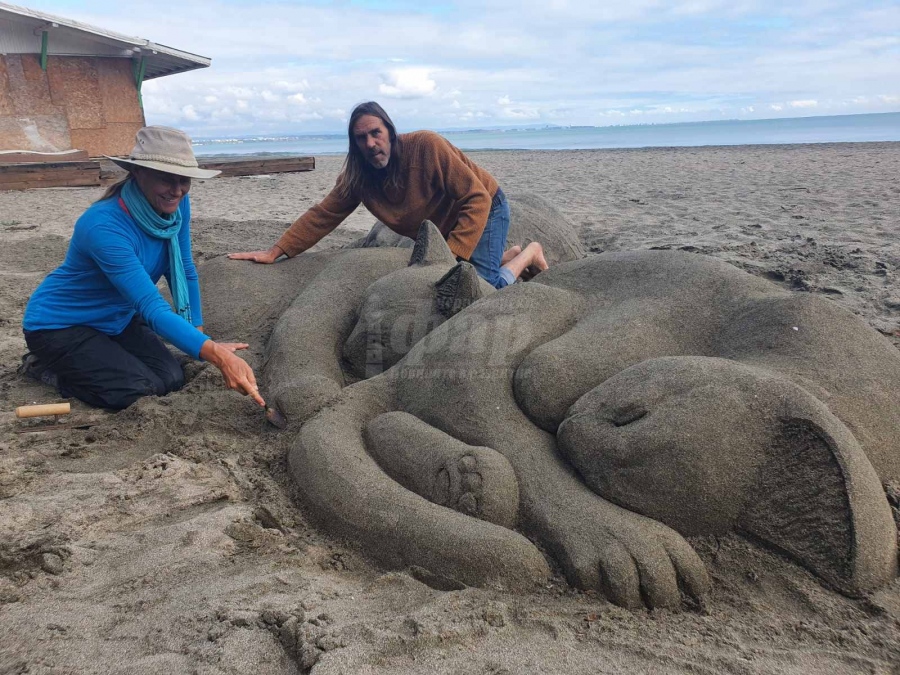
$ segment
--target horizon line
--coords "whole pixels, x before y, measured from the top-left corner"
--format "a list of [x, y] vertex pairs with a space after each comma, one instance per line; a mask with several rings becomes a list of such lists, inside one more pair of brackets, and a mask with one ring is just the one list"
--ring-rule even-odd
[[[900, 114], [900, 110], [883, 112], [830, 114], [826, 115], [811, 115], [746, 119], [738, 118], [717, 119], [671, 122], [639, 122], [624, 124], [590, 125], [582, 124], [561, 124], [546, 122], [540, 122], [532, 124], [508, 125], [495, 125], [479, 127], [452, 127], [436, 128], [431, 130], [440, 133], [450, 132], [459, 133], [466, 133], [490, 131], [552, 129], [565, 129], [569, 128], [592, 129], [639, 127], [656, 126], [676, 126], [696, 124], [725, 123], [750, 123], [780, 120], [800, 120], [826, 118], [890, 115]], [[329, 131], [298, 133], [275, 132], [241, 135], [195, 137], [191, 142], [195, 145], [211, 141], [265, 139], [276, 140], [292, 138], [333, 137], [346, 137], [346, 131]]]

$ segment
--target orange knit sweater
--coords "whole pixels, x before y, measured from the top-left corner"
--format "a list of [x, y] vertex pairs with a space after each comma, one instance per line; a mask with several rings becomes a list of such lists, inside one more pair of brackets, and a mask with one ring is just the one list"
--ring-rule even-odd
[[498, 185], [495, 179], [444, 138], [429, 130], [400, 135], [402, 172], [405, 187], [397, 193], [380, 194], [362, 199], [355, 194], [344, 200], [336, 187], [318, 204], [299, 217], [276, 243], [290, 258], [308, 249], [333, 230], [362, 203], [376, 217], [392, 230], [414, 239], [423, 220], [431, 220], [444, 235], [452, 252], [460, 258], [469, 259], [482, 235]]

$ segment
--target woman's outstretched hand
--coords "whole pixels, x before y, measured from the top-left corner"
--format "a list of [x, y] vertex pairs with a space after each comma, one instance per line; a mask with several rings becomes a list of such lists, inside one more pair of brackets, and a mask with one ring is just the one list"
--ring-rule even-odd
[[227, 342], [229, 343], [221, 342], [216, 343], [221, 347], [233, 353], [239, 350], [247, 349], [250, 345], [247, 343], [235, 343]]
[[235, 354], [235, 350], [248, 348], [247, 343], [217, 343], [212, 340], [207, 340], [200, 349], [200, 357], [216, 366], [222, 373], [227, 387], [252, 398], [261, 406], [265, 406], [265, 401], [260, 395], [253, 370], [246, 362]]
[[227, 257], [234, 260], [249, 260], [257, 263], [266, 264], [270, 264], [275, 263], [280, 256], [285, 253], [279, 246], [274, 246], [267, 250], [258, 251], [229, 253]]

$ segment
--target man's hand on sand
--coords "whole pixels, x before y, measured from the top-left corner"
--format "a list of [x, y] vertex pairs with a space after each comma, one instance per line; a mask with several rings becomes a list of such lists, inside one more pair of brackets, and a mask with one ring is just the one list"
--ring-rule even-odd
[[278, 246], [274, 246], [267, 250], [258, 251], [229, 253], [227, 257], [234, 260], [248, 260], [262, 264], [271, 264], [276, 262], [278, 258], [285, 253]]

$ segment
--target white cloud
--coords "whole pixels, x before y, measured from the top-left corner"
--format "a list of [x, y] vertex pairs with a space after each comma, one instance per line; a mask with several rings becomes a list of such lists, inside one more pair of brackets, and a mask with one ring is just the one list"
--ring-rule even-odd
[[194, 121], [200, 119], [193, 105], [187, 105], [182, 108], [182, 113], [185, 119]]
[[379, 92], [383, 95], [393, 98], [408, 99], [429, 96], [435, 91], [436, 85], [427, 68], [404, 68], [390, 71], [382, 76], [384, 81], [379, 87]]
[[506, 108], [502, 110], [501, 117], [512, 120], [531, 120], [540, 119], [541, 115], [539, 110], [535, 108], [524, 108], [518, 107], [516, 108]]
[[271, 82], [271, 88], [277, 91], [295, 93], [307, 90], [310, 88], [309, 82], [305, 79], [301, 79], [303, 80], [290, 82], [282, 80]]
[[235, 114], [230, 108], [226, 107], [224, 108], [216, 109], [210, 113], [210, 118], [214, 121], [220, 122], [225, 121], [232, 121], [236, 119]]
[[194, 136], [342, 131], [350, 109], [362, 100], [381, 100], [401, 129], [543, 121], [565, 124], [684, 121], [733, 117], [795, 116], [835, 112], [883, 112], [900, 109], [900, 94], [894, 86], [900, 67], [900, 4], [887, 0], [803, 0], [794, 4], [767, 0], [629, 0], [628, 4], [572, 0], [445, 0], [439, 9], [431, 3], [394, 3], [388, 13], [370, 3], [261, 0], [251, 5], [224, 0], [182, 0], [176, 13], [159, 13], [158, 3], [140, 0], [111, 5], [101, 0], [37, 0], [41, 10], [211, 57], [213, 67], [147, 81], [143, 90], [147, 122], [183, 127]]
[[251, 89], [245, 87], [227, 86], [224, 90], [225, 94], [244, 99], [253, 97], [254, 93]]
[[323, 115], [317, 112], [306, 112], [292, 115], [291, 120], [295, 122], [304, 121], [322, 120], [324, 117]]

